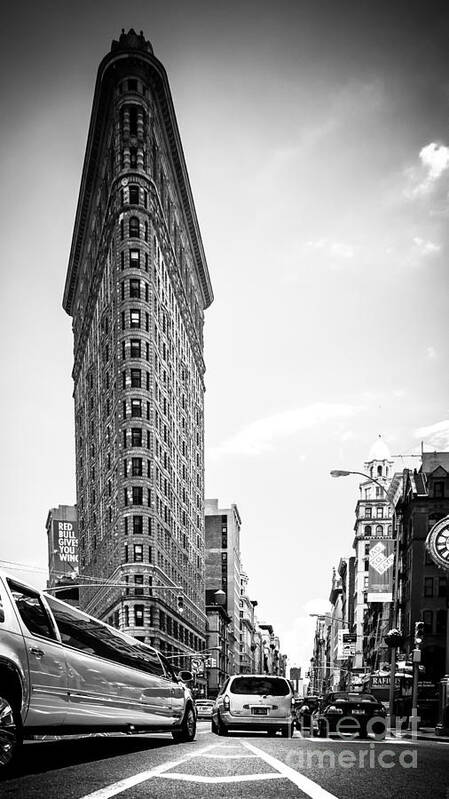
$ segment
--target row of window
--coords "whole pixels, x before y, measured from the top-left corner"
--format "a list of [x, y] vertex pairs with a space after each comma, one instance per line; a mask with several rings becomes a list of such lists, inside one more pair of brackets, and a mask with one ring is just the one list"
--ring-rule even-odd
[[[142, 327], [142, 319], [145, 318], [145, 329], [148, 333], [150, 329], [149, 317], [149, 313], [145, 312], [144, 316], [140, 309], [129, 309], [129, 313], [128, 324], [129, 328], [138, 329]], [[126, 313], [125, 311], [122, 311], [121, 316], [121, 329], [125, 330], [127, 326]]]
[[143, 358], [148, 362], [150, 359], [150, 344], [148, 341], [144, 341], [138, 338], [127, 340], [122, 340], [122, 360], [126, 360], [127, 357], [132, 358]]
[[[149, 240], [149, 226], [146, 220], [143, 223], [143, 231], [142, 231], [140, 218], [134, 215], [128, 218], [128, 237], [138, 239], [143, 238], [147, 243]], [[120, 239], [124, 241], [125, 235], [125, 222], [122, 218], [120, 222]]]
[[384, 518], [384, 506], [376, 506], [375, 511], [375, 517], [373, 513], [373, 508], [370, 506], [365, 506], [363, 510], [364, 510], [364, 518], [368, 519], [375, 518]]
[[[128, 282], [128, 295], [130, 299], [145, 299], [145, 303], [149, 301], [149, 284], [145, 282], [143, 286], [143, 293], [141, 290], [141, 283], [140, 279], [136, 278], [131, 278]], [[121, 281], [121, 300], [124, 301], [125, 299], [125, 281]], [[136, 263], [140, 264], [140, 260]]]
[[424, 577], [424, 597], [430, 598], [431, 597], [445, 597], [448, 595], [447, 576], [443, 576], [439, 577]]
[[447, 611], [444, 609], [439, 609], [435, 613], [431, 610], [424, 610], [422, 613], [422, 619], [424, 623], [424, 634], [433, 635], [431, 634], [442, 635], [446, 634], [447, 622]]
[[[374, 532], [375, 537], [387, 535], [392, 535], [392, 525], [388, 525], [385, 529], [383, 525], [376, 525]], [[373, 529], [371, 525], [365, 525], [363, 532], [365, 537], [370, 537], [373, 533]], [[386, 533], [384, 532], [386, 529]]]
[[150, 402], [146, 400], [145, 406], [143, 401], [139, 398], [131, 398], [129, 402], [126, 400], [123, 401], [123, 418], [126, 419], [129, 415], [133, 418], [138, 418], [143, 416], [143, 409], [145, 408], [146, 419], [149, 420], [151, 419], [151, 415]]
[[151, 546], [146, 546], [145, 550], [148, 556], [144, 561], [144, 544], [136, 544], [132, 545], [131, 551], [127, 543], [125, 543], [124, 548], [124, 562], [126, 563], [130, 562], [139, 563], [147, 562], [145, 563], [153, 563], [153, 552]]

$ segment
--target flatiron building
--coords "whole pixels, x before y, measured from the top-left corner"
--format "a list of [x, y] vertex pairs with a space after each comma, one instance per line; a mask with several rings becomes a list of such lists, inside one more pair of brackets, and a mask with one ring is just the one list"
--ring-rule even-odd
[[159, 648], [174, 659], [181, 654], [205, 649], [204, 523], [204, 387], [203, 334], [204, 311], [214, 299], [166, 72], [143, 35], [130, 30], [117, 40], [99, 65], [62, 307], [73, 319], [77, 499], [80, 581], [91, 587], [81, 590], [81, 604], [85, 609]]

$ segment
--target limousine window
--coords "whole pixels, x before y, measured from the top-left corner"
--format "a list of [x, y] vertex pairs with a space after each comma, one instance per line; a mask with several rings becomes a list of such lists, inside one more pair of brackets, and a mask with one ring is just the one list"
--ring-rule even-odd
[[46, 596], [47, 601], [54, 616], [61, 635], [62, 642], [67, 645], [86, 653], [108, 659], [127, 666], [160, 676], [164, 674], [162, 666], [156, 652], [142, 644], [129, 640], [119, 632], [71, 607], [66, 606], [53, 597]]
[[38, 593], [9, 579], [7, 581], [17, 608], [21, 618], [30, 633], [54, 640], [56, 638], [51, 621]]

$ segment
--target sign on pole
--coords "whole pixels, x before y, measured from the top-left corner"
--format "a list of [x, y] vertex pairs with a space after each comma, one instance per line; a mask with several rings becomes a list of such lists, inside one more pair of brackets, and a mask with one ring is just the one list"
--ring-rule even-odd
[[345, 660], [355, 656], [356, 642], [357, 637], [355, 633], [351, 633], [343, 629], [339, 629], [338, 632], [337, 655], [337, 659]]
[[393, 596], [393, 577], [394, 555], [394, 541], [391, 539], [378, 539], [370, 542], [369, 560], [368, 594], [367, 598], [368, 602], [378, 602], [385, 603], [392, 602]]

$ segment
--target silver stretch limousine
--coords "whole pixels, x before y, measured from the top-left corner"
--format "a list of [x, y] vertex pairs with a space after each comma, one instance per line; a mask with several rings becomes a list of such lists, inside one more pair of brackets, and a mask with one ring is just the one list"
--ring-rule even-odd
[[23, 738], [43, 734], [58, 735], [101, 731], [154, 732], [171, 732], [175, 741], [184, 742], [193, 741], [196, 731], [196, 714], [191, 693], [184, 683], [192, 679], [191, 672], [181, 671], [177, 675], [165, 658], [154, 649], [44, 592], [40, 592], [0, 572], [0, 768], [10, 765]]

